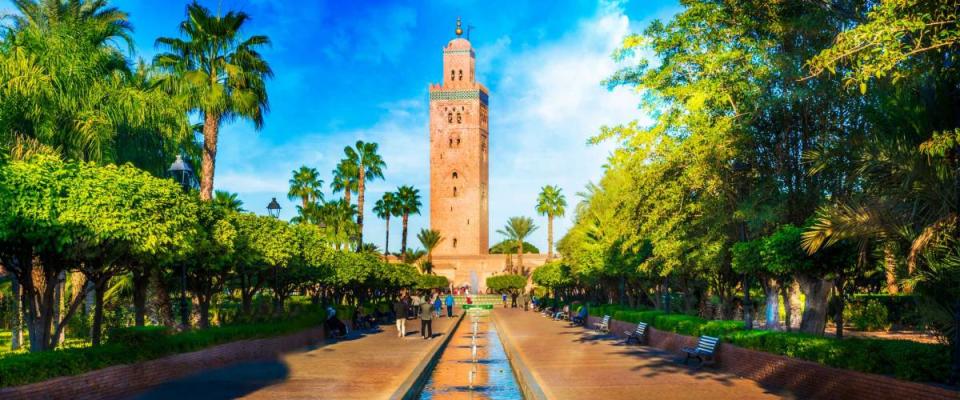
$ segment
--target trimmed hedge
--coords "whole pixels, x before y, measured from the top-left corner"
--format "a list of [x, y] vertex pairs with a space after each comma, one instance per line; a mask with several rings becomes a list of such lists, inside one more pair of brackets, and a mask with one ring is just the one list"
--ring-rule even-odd
[[900, 379], [922, 382], [946, 383], [950, 368], [950, 354], [948, 346], [900, 340], [850, 338], [842, 340], [799, 333], [759, 330], [744, 331], [744, 322], [731, 320], [707, 320], [682, 314], [667, 314], [661, 311], [651, 310], [643, 311], [605, 306], [596, 306], [589, 311], [594, 316], [609, 315], [616, 320], [632, 323], [644, 322], [657, 329], [694, 337], [704, 335], [720, 337], [723, 341], [740, 347], [808, 360], [833, 367], [883, 375], [890, 375]]
[[17, 386], [64, 376], [75, 375], [115, 365], [130, 364], [159, 358], [173, 354], [195, 351], [208, 347], [233, 341], [277, 336], [323, 325], [324, 316], [321, 311], [315, 311], [293, 318], [269, 322], [218, 327], [172, 334], [161, 328], [129, 328], [113, 330], [107, 343], [98, 347], [79, 348], [20, 354], [12, 354], [0, 357], [0, 387]]

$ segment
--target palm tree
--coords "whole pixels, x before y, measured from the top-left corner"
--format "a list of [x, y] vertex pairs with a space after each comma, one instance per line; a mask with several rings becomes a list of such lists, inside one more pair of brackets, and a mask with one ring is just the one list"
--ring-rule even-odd
[[424, 272], [428, 274], [432, 273], [432, 252], [440, 242], [444, 239], [441, 235], [439, 231], [430, 229], [421, 229], [417, 236], [427, 253], [427, 258], [426, 262], [423, 266]]
[[561, 189], [556, 186], [547, 185], [542, 188], [538, 198], [537, 210], [540, 214], [548, 216], [548, 260], [553, 259], [553, 221], [556, 216], [562, 217], [565, 213], [566, 202], [565, 197], [562, 193]]
[[358, 200], [357, 207], [358, 243], [363, 243], [363, 228], [364, 208], [365, 186], [367, 180], [373, 181], [378, 178], [383, 178], [383, 174], [382, 170], [386, 167], [385, 163], [377, 152], [378, 148], [378, 143], [368, 143], [361, 141], [357, 141], [354, 147], [345, 147], [346, 160], [356, 166], [358, 173]]
[[357, 188], [358, 174], [356, 164], [344, 158], [332, 172], [333, 176], [330, 186], [334, 194], [344, 191], [343, 199], [344, 198], [348, 204], [351, 202], [351, 194], [357, 192]]
[[164, 37], [157, 39], [156, 45], [167, 52], [155, 56], [155, 63], [172, 74], [169, 85], [175, 87], [187, 100], [190, 107], [201, 114], [203, 139], [200, 198], [207, 201], [212, 199], [218, 135], [221, 122], [239, 118], [252, 121], [256, 129], [261, 129], [269, 106], [265, 83], [273, 74], [271, 69], [258, 50], [270, 44], [269, 38], [260, 34], [244, 38], [239, 34], [250, 16], [243, 12], [228, 12], [224, 15], [213, 15], [209, 9], [195, 2], [187, 6], [186, 19], [180, 25], [180, 30], [186, 39]]
[[357, 211], [355, 206], [349, 203], [344, 199], [338, 200], [325, 203], [318, 207], [316, 219], [318, 223], [325, 229], [329, 236], [330, 241], [339, 249], [342, 249], [352, 242], [353, 233], [357, 231], [354, 220]]
[[420, 214], [420, 207], [422, 206], [420, 199], [419, 190], [411, 186], [406, 185], [398, 187], [397, 194], [400, 214], [402, 215], [402, 233], [401, 254], [406, 254], [407, 247], [408, 219], [410, 214]]
[[[524, 271], [522, 258], [523, 250], [523, 243], [526, 237], [538, 228], [538, 227], [534, 225], [532, 218], [526, 217], [511, 217], [504, 229], [496, 231], [509, 239], [517, 242], [518, 254], [518, 261], [517, 265], [520, 269], [520, 271]], [[510, 271], [510, 273], [515, 273], [515, 271]]]
[[385, 256], [389, 255], [389, 238], [390, 220], [391, 216], [401, 216], [397, 196], [394, 192], [386, 192], [376, 203], [373, 210], [378, 217], [385, 220], [386, 228], [386, 233], [384, 254]]
[[216, 190], [213, 202], [214, 205], [222, 209], [240, 212], [244, 211], [242, 207], [244, 202], [238, 198], [238, 194], [226, 191]]
[[293, 200], [299, 198], [302, 203], [301, 210], [306, 210], [309, 204], [323, 201], [322, 187], [323, 181], [319, 178], [319, 174], [317, 170], [313, 168], [309, 168], [302, 165], [299, 169], [292, 172], [293, 176], [289, 181], [290, 187], [288, 194], [288, 199]]

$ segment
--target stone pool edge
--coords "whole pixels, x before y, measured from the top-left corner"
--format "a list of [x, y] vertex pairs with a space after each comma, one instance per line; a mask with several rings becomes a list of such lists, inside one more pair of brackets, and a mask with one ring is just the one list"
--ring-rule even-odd
[[[544, 400], [548, 399], [539, 383], [534, 377], [531, 371], [523, 360], [522, 356], [516, 350], [514, 343], [507, 333], [498, 329], [498, 336], [503, 347], [507, 358], [521, 392], [526, 400]], [[495, 312], [491, 312], [491, 317], [495, 325], [500, 325]]]
[[401, 400], [412, 400], [417, 399], [429, 379], [430, 374], [439, 360], [440, 356], [455, 333], [463, 319], [465, 318], [466, 312], [462, 311], [458, 317], [456, 322], [452, 324], [441, 341], [433, 345], [427, 356], [423, 358], [411, 372], [411, 373], [390, 397], [390, 399]]

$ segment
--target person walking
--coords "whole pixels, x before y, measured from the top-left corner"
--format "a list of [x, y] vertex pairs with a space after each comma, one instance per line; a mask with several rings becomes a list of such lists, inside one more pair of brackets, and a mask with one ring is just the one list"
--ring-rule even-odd
[[507, 294], [505, 293], [502, 294], [502, 299], [503, 307], [506, 308], [507, 308]]
[[393, 304], [396, 321], [396, 324], [398, 337], [404, 338], [406, 334], [407, 305], [402, 299], [397, 299]]
[[455, 301], [453, 296], [451, 293], [447, 293], [445, 300], [446, 309], [447, 313], [447, 317], [453, 317], [453, 309], [454, 303]]
[[528, 293], [524, 293], [522, 296], [523, 307], [524, 311], [528, 311], [529, 309], [530, 300], [530, 296]]
[[437, 294], [434, 298], [433, 304], [434, 308], [434, 318], [438, 318], [442, 316], [442, 301], [438, 292]]
[[432, 338], [432, 317], [433, 305], [426, 301], [420, 303], [419, 309], [421, 322], [421, 334], [424, 339], [428, 339]]

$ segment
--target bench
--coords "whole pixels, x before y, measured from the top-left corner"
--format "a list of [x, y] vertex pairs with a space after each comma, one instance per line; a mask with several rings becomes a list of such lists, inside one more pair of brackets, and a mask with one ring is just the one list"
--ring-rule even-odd
[[626, 335], [625, 344], [629, 345], [631, 341], [636, 340], [638, 345], [644, 343], [646, 339], [646, 335], [648, 324], [641, 322], [637, 324], [637, 328], [633, 331], [625, 331], [624, 334]]
[[584, 325], [586, 321], [588, 314], [586, 306], [582, 306], [578, 313], [571, 320], [572, 325]]
[[596, 324], [595, 328], [598, 332], [605, 333], [609, 333], [609, 322], [611, 317], [609, 315], [605, 315], [599, 324]]
[[685, 366], [691, 358], [696, 358], [701, 366], [708, 362], [711, 364], [715, 364], [715, 353], [719, 344], [720, 338], [708, 336], [700, 336], [696, 348], [683, 347], [682, 349], [687, 355], [684, 361]]

